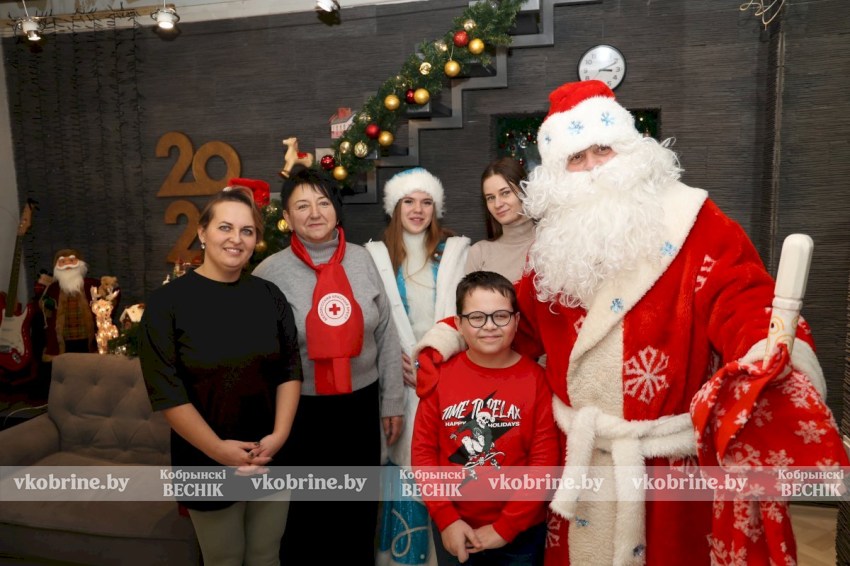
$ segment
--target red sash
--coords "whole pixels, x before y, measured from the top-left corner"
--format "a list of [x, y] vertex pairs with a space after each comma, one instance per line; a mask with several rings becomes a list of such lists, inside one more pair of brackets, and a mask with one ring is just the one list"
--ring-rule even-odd
[[306, 249], [294, 232], [291, 237], [291, 247], [294, 255], [316, 272], [317, 280], [314, 289], [311, 308], [306, 318], [306, 338], [308, 358], [314, 361], [314, 373], [317, 394], [324, 395], [352, 393], [350, 358], [360, 355], [363, 342], [364, 324], [362, 310], [354, 298], [350, 283], [341, 262], [345, 254], [346, 244], [343, 229], [338, 227], [338, 247], [328, 263], [315, 266]]

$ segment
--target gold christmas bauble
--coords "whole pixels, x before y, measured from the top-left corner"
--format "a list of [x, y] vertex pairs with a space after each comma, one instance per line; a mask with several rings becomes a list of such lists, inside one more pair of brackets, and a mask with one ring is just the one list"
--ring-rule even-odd
[[483, 52], [485, 47], [484, 42], [480, 39], [477, 38], [470, 41], [468, 47], [469, 52], [473, 54], [477, 55]]
[[475, 28], [477, 24], [476, 23], [473, 19], [468, 19], [463, 22], [463, 27], [466, 31], [470, 31]]
[[255, 247], [255, 251], [261, 253], [265, 252], [267, 250], [268, 246], [267, 242], [264, 240], [260, 240], [256, 245]]
[[351, 151], [352, 147], [352, 146], [351, 142], [346, 140], [347, 141], [342, 141], [339, 146], [339, 150], [341, 154], [347, 154]]
[[460, 65], [457, 61], [453, 60], [449, 60], [444, 66], [444, 70], [445, 74], [449, 77], [455, 77], [460, 73], [461, 69]]
[[372, 121], [372, 120], [371, 116], [367, 113], [363, 113], [358, 115], [358, 121], [361, 123], [368, 123]]
[[393, 111], [399, 108], [400, 104], [400, 98], [394, 94], [390, 94], [385, 97], [384, 101], [384, 105], [388, 110]]
[[277, 225], [277, 229], [281, 232], [285, 233], [289, 231], [290, 227], [285, 219], [282, 218], [278, 220]]
[[428, 90], [424, 88], [417, 88], [414, 93], [414, 98], [415, 102], [419, 105], [423, 105], [427, 103], [430, 99], [430, 94]]
[[385, 130], [380, 133], [378, 138], [378, 142], [381, 146], [386, 147], [391, 146], [395, 138], [391, 132]]
[[446, 52], [448, 49], [448, 47], [444, 40], [439, 40], [434, 43], [434, 44], [437, 50], [438, 50], [442, 52]]
[[360, 141], [355, 144], [354, 149], [354, 153], [356, 157], [361, 158], [365, 158], [369, 151], [368, 145], [364, 141]]
[[426, 62], [421, 63], [419, 70], [420, 74], [424, 75], [428, 75], [431, 71], [432, 67], [431, 63], [430, 63], [426, 61]]
[[339, 165], [334, 168], [332, 173], [334, 178], [339, 181], [344, 180], [348, 175], [348, 173], [344, 166]]

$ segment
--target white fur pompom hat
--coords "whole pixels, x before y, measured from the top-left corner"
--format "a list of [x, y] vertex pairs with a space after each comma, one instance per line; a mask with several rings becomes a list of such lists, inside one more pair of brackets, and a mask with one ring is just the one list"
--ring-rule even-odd
[[388, 180], [384, 186], [383, 202], [385, 211], [388, 216], [392, 216], [398, 201], [416, 191], [422, 191], [430, 195], [434, 201], [437, 218], [442, 218], [444, 210], [444, 189], [439, 179], [422, 167], [416, 167], [398, 173]]
[[635, 127], [633, 116], [615, 100], [614, 93], [604, 82], [594, 80], [566, 83], [555, 90], [549, 95], [550, 109], [538, 132], [538, 147], [544, 167], [563, 170], [568, 157], [595, 144], [608, 146], [631, 142], [642, 137]]

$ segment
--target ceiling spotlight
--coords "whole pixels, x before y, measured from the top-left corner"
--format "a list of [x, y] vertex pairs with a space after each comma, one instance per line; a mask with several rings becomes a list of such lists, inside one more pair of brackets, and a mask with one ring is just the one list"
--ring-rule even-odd
[[22, 30], [26, 35], [29, 41], [38, 41], [41, 39], [40, 32], [43, 25], [31, 18], [27, 18], [20, 21], [19, 23]]
[[316, 5], [316, 10], [319, 11], [331, 13], [340, 10], [340, 6], [337, 0], [317, 0]]
[[177, 22], [179, 22], [180, 18], [173, 5], [169, 6], [163, 4], [163, 8], [157, 10], [150, 15], [156, 21], [159, 28], [165, 30], [170, 30], [174, 28]]
[[23, 33], [27, 36], [28, 40], [33, 42], [38, 41], [41, 39], [40, 33], [44, 26], [39, 17], [30, 17], [28, 11], [25, 0], [23, 0], [23, 5], [25, 13], [25, 17], [16, 21], [15, 25], [16, 29], [20, 28]]

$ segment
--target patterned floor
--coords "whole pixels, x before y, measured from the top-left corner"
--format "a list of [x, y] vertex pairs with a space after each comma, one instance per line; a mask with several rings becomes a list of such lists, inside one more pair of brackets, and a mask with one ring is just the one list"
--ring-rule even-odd
[[837, 508], [809, 505], [794, 504], [790, 507], [792, 522], [798, 548], [798, 566], [836, 566], [835, 540], [836, 534]]

